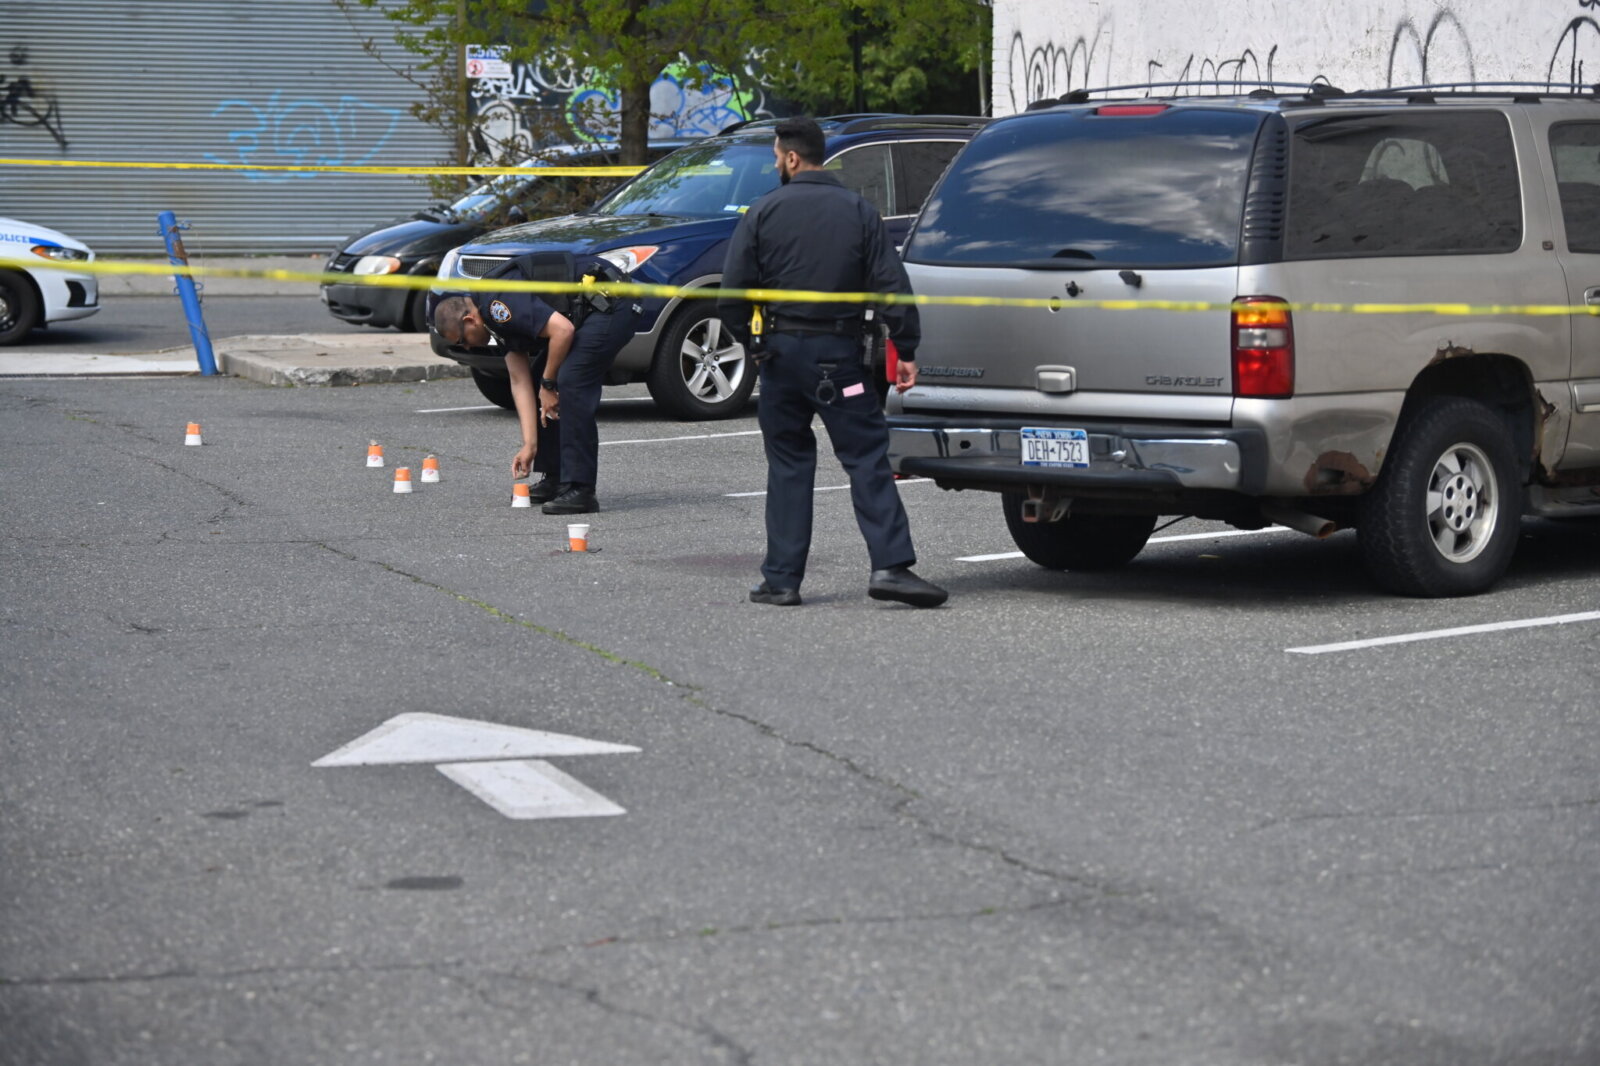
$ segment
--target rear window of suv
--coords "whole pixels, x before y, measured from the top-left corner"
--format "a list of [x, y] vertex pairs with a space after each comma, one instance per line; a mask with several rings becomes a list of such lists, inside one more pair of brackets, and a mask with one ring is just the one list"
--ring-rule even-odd
[[904, 254], [909, 262], [998, 267], [1195, 266], [1236, 262], [1251, 154], [1262, 116], [1251, 111], [1175, 108], [1139, 116], [1099, 115], [1093, 111], [1049, 112], [1008, 120], [979, 133], [955, 162], [924, 209]]
[[1506, 117], [1496, 112], [1388, 113], [1322, 117], [1298, 123], [1292, 131], [1285, 254], [1291, 259], [1511, 252], [1520, 246], [1522, 234], [1520, 194], [1513, 143]]

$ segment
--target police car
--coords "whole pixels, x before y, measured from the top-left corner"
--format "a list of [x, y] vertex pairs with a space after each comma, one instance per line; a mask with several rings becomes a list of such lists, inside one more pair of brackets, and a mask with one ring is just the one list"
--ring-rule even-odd
[[34, 327], [86, 317], [99, 311], [97, 280], [93, 275], [42, 265], [33, 268], [34, 258], [59, 263], [91, 262], [95, 255], [86, 245], [52, 229], [8, 218], [0, 218], [0, 345], [20, 343]]

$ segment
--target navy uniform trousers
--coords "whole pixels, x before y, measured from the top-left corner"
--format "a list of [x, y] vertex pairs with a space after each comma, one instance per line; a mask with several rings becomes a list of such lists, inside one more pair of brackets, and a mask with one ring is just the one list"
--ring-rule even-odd
[[[768, 338], [770, 357], [761, 364], [758, 420], [763, 436], [769, 472], [766, 505], [767, 552], [761, 573], [772, 588], [798, 589], [804, 576], [811, 539], [817, 443], [812, 427], [814, 416], [820, 416], [835, 453], [848, 474], [856, 519], [868, 547], [873, 571], [916, 563], [907, 518], [887, 457], [888, 433], [874, 385], [866, 379], [859, 338], [829, 334], [778, 332]], [[818, 396], [819, 387], [825, 375], [835, 388], [831, 403]]]
[[[619, 301], [610, 312], [591, 311], [578, 327], [570, 350], [558, 371], [559, 419], [539, 429], [539, 445], [533, 468], [561, 483], [596, 485], [599, 448], [597, 414], [605, 377], [620, 351], [633, 336], [638, 314], [636, 303]], [[544, 357], [535, 364], [535, 389], [543, 373]]]

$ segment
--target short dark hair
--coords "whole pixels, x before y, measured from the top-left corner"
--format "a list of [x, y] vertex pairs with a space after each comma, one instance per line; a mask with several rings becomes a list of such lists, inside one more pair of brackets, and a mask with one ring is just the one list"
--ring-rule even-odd
[[803, 162], [818, 166], [822, 165], [825, 155], [825, 137], [821, 128], [815, 120], [809, 117], [796, 117], [780, 120], [775, 127], [775, 135], [781, 150], [795, 152]]
[[469, 305], [468, 297], [460, 295], [452, 295], [440, 299], [434, 308], [433, 321], [435, 328], [444, 340], [451, 343], [457, 343], [462, 339], [463, 327], [463, 318]]

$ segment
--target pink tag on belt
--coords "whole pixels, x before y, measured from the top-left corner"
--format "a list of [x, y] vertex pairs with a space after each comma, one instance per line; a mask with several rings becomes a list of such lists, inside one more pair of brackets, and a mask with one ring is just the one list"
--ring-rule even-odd
[[843, 397], [851, 397], [862, 394], [865, 390], [864, 383], [857, 383], [845, 387], [842, 391]]

